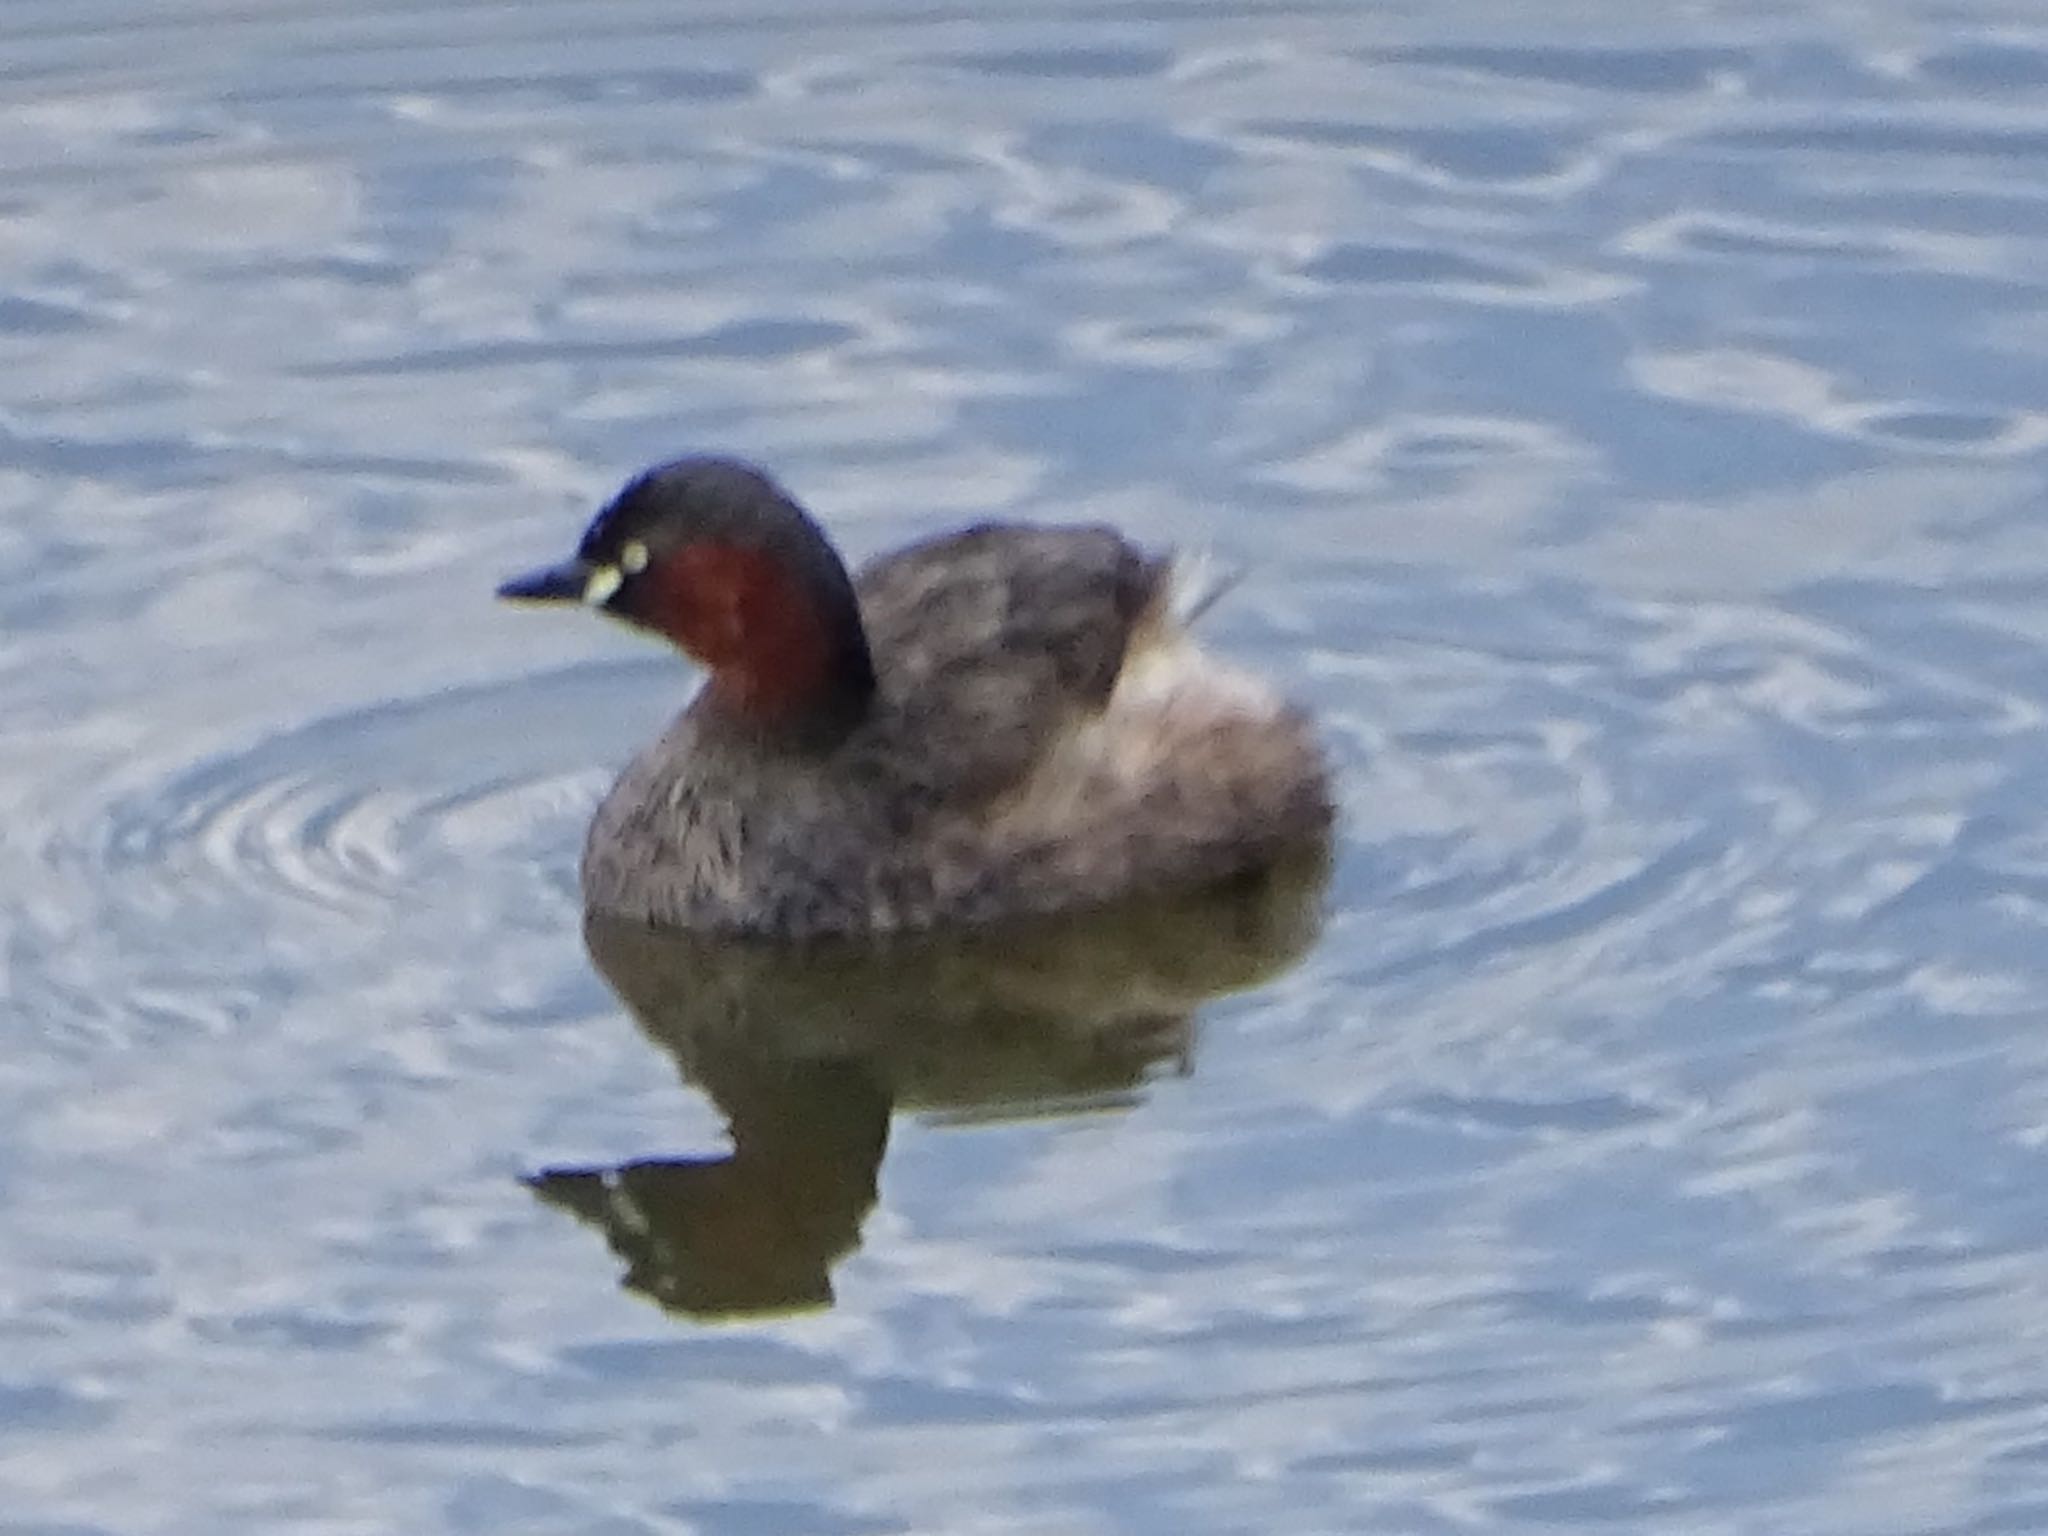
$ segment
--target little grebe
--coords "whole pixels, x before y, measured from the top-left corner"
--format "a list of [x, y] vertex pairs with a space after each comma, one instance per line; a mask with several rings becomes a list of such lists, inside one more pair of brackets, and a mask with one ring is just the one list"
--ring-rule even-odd
[[585, 604], [664, 637], [709, 670], [709, 680], [669, 729], [629, 765], [598, 808], [583, 852], [582, 889], [590, 911], [661, 925], [776, 937], [872, 934], [1051, 913], [1250, 876], [1326, 841], [1333, 811], [1326, 764], [1306, 717], [1255, 679], [1206, 657], [1183, 627], [1190, 601], [1164, 562], [1105, 528], [984, 524], [880, 557], [852, 580], [817, 524], [765, 474], [732, 460], [693, 456], [642, 473], [596, 516], [570, 561], [503, 584], [505, 599]]

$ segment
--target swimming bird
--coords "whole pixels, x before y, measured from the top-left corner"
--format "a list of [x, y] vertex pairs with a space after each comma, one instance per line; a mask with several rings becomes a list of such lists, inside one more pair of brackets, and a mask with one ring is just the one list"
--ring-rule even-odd
[[669, 641], [709, 675], [675, 723], [630, 762], [596, 811], [582, 855], [581, 888], [589, 911], [667, 927], [781, 939], [875, 935], [1065, 912], [1245, 878], [1326, 843], [1334, 810], [1328, 767], [1309, 718], [1259, 679], [1204, 652], [1187, 626], [1209, 595], [1173, 562], [1142, 550], [1108, 527], [984, 523], [881, 556], [852, 577], [817, 523], [765, 472], [731, 458], [683, 457], [638, 474], [595, 516], [570, 559], [502, 584], [506, 600], [584, 605]]

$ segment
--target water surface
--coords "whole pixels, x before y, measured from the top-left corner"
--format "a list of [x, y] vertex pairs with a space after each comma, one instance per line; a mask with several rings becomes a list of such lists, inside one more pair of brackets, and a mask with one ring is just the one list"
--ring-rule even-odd
[[[0, 781], [7, 798], [9, 1043], [0, 1088], [0, 1534], [1330, 1531], [2019, 1532], [2048, 1520], [2045, 926], [2048, 922], [2048, 412], [2048, 32], [2023, 4], [1381, 6], [676, 7], [11, 0], [0, 20]], [[1066, 1079], [1076, 1114], [982, 1113], [805, 1079], [823, 1134], [887, 1155], [832, 1194], [828, 1308], [709, 1325], [653, 1303], [602, 1227], [529, 1190], [546, 1173], [721, 1159], [722, 1115], [606, 991], [579, 941], [574, 847], [610, 771], [685, 695], [681, 669], [615, 630], [494, 609], [495, 579], [564, 548], [596, 501], [638, 464], [703, 446], [769, 461], [860, 555], [970, 517], [1100, 518], [1252, 566], [1210, 633], [1319, 711], [1347, 804], [1323, 937], [1302, 966]]]

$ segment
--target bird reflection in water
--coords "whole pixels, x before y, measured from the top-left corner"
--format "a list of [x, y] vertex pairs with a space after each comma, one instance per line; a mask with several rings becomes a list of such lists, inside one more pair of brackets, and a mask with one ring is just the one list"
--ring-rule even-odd
[[954, 1124], [1124, 1108], [1136, 1103], [1151, 1076], [1192, 1066], [1195, 1012], [1206, 1000], [1269, 980], [1302, 955], [1315, 935], [1328, 862], [1320, 851], [1223, 889], [946, 937], [781, 946], [649, 928], [592, 915], [584, 926], [590, 956], [649, 1037], [724, 1114], [733, 1148], [727, 1156], [646, 1158], [614, 1166], [549, 1168], [526, 1180], [537, 1196], [597, 1230], [626, 1266], [623, 1285], [679, 1315], [719, 1319], [830, 1306], [832, 1267], [856, 1248], [874, 1200], [892, 1113], [905, 1110]]

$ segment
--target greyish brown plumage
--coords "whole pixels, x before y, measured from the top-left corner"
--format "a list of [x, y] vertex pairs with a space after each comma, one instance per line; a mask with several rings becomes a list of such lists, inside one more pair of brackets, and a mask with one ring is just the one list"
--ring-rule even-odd
[[710, 680], [664, 735], [633, 759], [598, 809], [583, 852], [583, 894], [590, 910], [664, 925], [780, 937], [881, 933], [1068, 910], [1250, 874], [1326, 840], [1332, 815], [1327, 771], [1308, 720], [1257, 681], [1202, 654], [1175, 615], [1169, 567], [1105, 528], [985, 525], [916, 545], [872, 562], [851, 582], [818, 526], [764, 474], [729, 460], [695, 457], [639, 476], [595, 520], [571, 562], [502, 587], [511, 599], [583, 601], [666, 637], [710, 669]]

